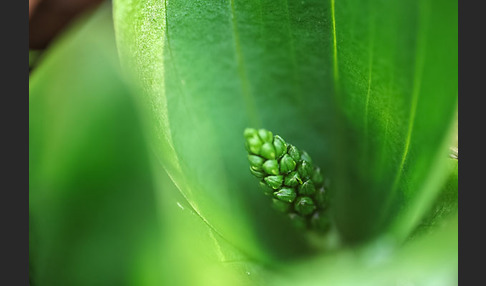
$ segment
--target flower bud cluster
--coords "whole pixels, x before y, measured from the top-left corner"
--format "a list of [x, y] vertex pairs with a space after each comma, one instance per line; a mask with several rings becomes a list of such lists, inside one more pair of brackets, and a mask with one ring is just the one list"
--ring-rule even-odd
[[273, 205], [279, 211], [287, 214], [295, 226], [302, 229], [312, 229], [322, 232], [327, 231], [330, 225], [329, 219], [326, 213], [327, 207], [327, 193], [324, 187], [324, 179], [319, 167], [313, 165], [312, 160], [308, 154], [293, 145], [287, 143], [278, 135], [274, 136], [272, 132], [264, 129], [247, 128], [244, 132], [245, 144], [248, 154], [248, 160], [250, 164], [250, 172], [260, 180], [260, 186], [265, 194], [272, 197]]

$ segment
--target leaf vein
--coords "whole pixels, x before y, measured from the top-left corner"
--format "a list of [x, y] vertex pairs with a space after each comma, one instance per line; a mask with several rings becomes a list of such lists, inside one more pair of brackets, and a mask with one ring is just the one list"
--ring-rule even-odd
[[334, 78], [337, 91], [339, 91], [339, 81], [338, 60], [337, 41], [336, 28], [335, 7], [335, 0], [331, 0], [331, 8], [332, 18], [333, 48], [333, 66]]
[[236, 17], [235, 13], [234, 0], [230, 0], [230, 12], [233, 34], [235, 49], [236, 59], [237, 57], [238, 75], [239, 75], [242, 88], [242, 93], [247, 113], [249, 115], [251, 124], [254, 126], [261, 126], [261, 122], [257, 114], [256, 109], [256, 104], [253, 95], [250, 90], [250, 86], [245, 65], [244, 63], [238, 31]]

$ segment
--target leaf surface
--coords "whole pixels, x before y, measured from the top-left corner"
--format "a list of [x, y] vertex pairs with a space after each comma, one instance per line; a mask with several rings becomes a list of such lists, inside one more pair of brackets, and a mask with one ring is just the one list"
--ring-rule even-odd
[[[115, 42], [109, 6], [103, 4], [97, 12], [84, 15], [57, 40], [52, 44], [39, 61], [29, 78], [29, 276], [30, 285], [127, 285], [133, 278], [141, 250], [147, 238], [161, 235], [156, 215], [156, 208], [149, 156], [139, 116], [128, 86], [123, 81], [117, 61]], [[134, 282], [140, 285], [141, 280]]]
[[388, 234], [399, 241], [405, 239], [417, 224], [436, 196], [448, 172], [446, 161], [452, 125], [457, 106], [457, 3], [453, 1], [333, 1], [159, 1], [114, 1], [115, 28], [120, 57], [128, 72], [139, 81], [143, 90], [138, 97], [147, 111], [152, 148], [187, 202], [211, 228], [251, 256], [264, 260], [270, 257], [292, 257], [306, 252], [302, 237], [292, 229], [272, 210], [249, 172], [241, 133], [245, 127], [265, 127], [308, 152], [321, 167], [331, 182], [334, 217], [344, 243], [361, 243], [380, 234]]

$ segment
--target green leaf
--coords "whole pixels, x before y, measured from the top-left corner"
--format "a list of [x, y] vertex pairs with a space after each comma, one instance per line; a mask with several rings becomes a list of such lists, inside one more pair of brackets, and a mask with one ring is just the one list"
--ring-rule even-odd
[[259, 259], [278, 256], [296, 256], [304, 253], [301, 243], [289, 243], [301, 239], [300, 234], [286, 225], [277, 213], [266, 210], [267, 198], [262, 195], [248, 170], [244, 147], [239, 138], [246, 127], [270, 129], [311, 154], [316, 165], [321, 166], [332, 202], [332, 212], [344, 243], [360, 243], [385, 233], [401, 241], [413, 230], [435, 198], [448, 172], [446, 162], [451, 128], [457, 107], [457, 3], [434, 0], [418, 1], [255, 1], [114, 1], [115, 28], [120, 57], [127, 71], [143, 87], [139, 98], [147, 113], [147, 123], [152, 148], [178, 188], [203, 221], [238, 248]]
[[438, 197], [437, 197], [429, 210], [413, 233], [412, 238], [420, 234], [434, 232], [436, 228], [443, 227], [445, 223], [449, 222], [450, 218], [458, 215], [458, 160], [450, 158], [448, 161], [452, 168], [447, 180], [443, 186]]
[[103, 5], [96, 13], [87, 15], [67, 30], [60, 40], [53, 44], [30, 77], [29, 104], [29, 198], [30, 282], [34, 285], [138, 285], [151, 286], [168, 284], [189, 285], [231, 285], [246, 284], [262, 279], [263, 266], [248, 260], [248, 256], [240, 252], [205, 224], [193, 209], [186, 207], [185, 201], [160, 165], [156, 164], [146, 144], [140, 117], [131, 87], [124, 82], [119, 71], [109, 6]]
[[[175, 283], [191, 285], [237, 284], [280, 285], [369, 285], [420, 284], [457, 285], [457, 213], [453, 193], [457, 193], [455, 167], [448, 164], [449, 135], [457, 107], [457, 3], [432, 1], [265, 1], [222, 1], [191, 1], [133, 1], [115, 2], [115, 25], [120, 56], [130, 78], [133, 72], [141, 83], [142, 91], [130, 97], [131, 87], [123, 82], [117, 68], [111, 23], [107, 14], [77, 28], [45, 54], [31, 75], [29, 102], [29, 181], [30, 246], [31, 279], [35, 285], [110, 285], [114, 284], [155, 285]], [[303, 237], [286, 219], [268, 208], [269, 196], [263, 196], [248, 168], [245, 147], [241, 142], [241, 133], [247, 126], [269, 128], [311, 154], [315, 165], [321, 166], [326, 195], [332, 198], [329, 210], [337, 222], [340, 237]], [[335, 245], [336, 250], [299, 260], [294, 257], [317, 252], [312, 243]], [[399, 243], [424, 219], [433, 225], [404, 244]], [[369, 240], [366, 245], [349, 249], [349, 243]], [[452, 167], [453, 173], [442, 194], [437, 197]], [[290, 214], [291, 221], [304, 227], [298, 214]], [[428, 216], [438, 207], [445, 210], [444, 215]], [[147, 156], [146, 137], [150, 145]]]
[[358, 249], [346, 250], [312, 259], [282, 266], [277, 272], [284, 274], [271, 276], [267, 285], [361, 285], [369, 286], [404, 285], [444, 285], [451, 286], [458, 285], [458, 220], [456, 216], [449, 218], [445, 227], [409, 242], [397, 249], [390, 240], [378, 240]]
[[430, 1], [370, 1], [357, 5], [351, 1], [336, 1], [331, 18], [334, 24], [334, 76], [339, 103], [343, 112], [343, 125], [349, 135], [339, 146], [344, 150], [339, 154], [348, 156], [340, 166], [340, 174], [333, 183], [341, 188], [335, 192], [336, 218], [344, 236], [353, 241], [362, 240], [364, 235], [370, 237], [389, 229], [392, 235], [399, 239], [404, 239], [417, 224], [435, 198], [448, 172], [447, 158], [457, 106], [457, 2]]
[[85, 15], [65, 31], [62, 36], [51, 45], [30, 75], [29, 82], [29, 275], [30, 285], [121, 285], [133, 279], [133, 271], [137, 268], [141, 249], [148, 238], [160, 235], [156, 214], [156, 208], [149, 156], [135, 102], [120, 75], [109, 6], [104, 5], [94, 14]]
[[[159, 163], [153, 160], [152, 164], [155, 181], [158, 190], [156, 198], [158, 209], [158, 217], [161, 226], [165, 231], [163, 236], [158, 237], [158, 240], [149, 245], [147, 251], [158, 261], [151, 265], [146, 265], [145, 273], [153, 272], [158, 273], [162, 277], [162, 281], [150, 285], [172, 284], [183, 285], [249, 285], [267, 283], [265, 264], [251, 260], [246, 253], [240, 251], [228, 241], [207, 225], [191, 207], [187, 205], [184, 197], [177, 189]], [[154, 253], [154, 249], [160, 250]]]

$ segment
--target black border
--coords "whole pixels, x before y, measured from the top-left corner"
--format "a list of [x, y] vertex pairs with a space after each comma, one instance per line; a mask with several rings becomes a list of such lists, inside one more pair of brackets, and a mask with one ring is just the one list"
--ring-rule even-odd
[[483, 101], [485, 89], [478, 86], [485, 83], [485, 65], [479, 56], [483, 54], [485, 50], [482, 30], [484, 17], [482, 10], [477, 6], [470, 5], [466, 6], [463, 1], [459, 6], [459, 29], [458, 33], [459, 41], [458, 54], [459, 80], [458, 100], [459, 174], [458, 186], [459, 200], [459, 282], [463, 285], [473, 285], [482, 280], [480, 276], [484, 273], [483, 251], [485, 240], [484, 229], [484, 201], [481, 197], [485, 191], [484, 182], [480, 182], [485, 176], [484, 160], [485, 140], [485, 130], [484, 107]]
[[3, 152], [2, 161], [3, 168], [2, 185], [2, 197], [0, 207], [0, 215], [2, 219], [2, 230], [3, 246], [2, 257], [3, 262], [0, 284], [9, 285], [29, 285], [29, 224], [28, 216], [29, 212], [28, 205], [29, 175], [28, 126], [29, 61], [28, 54], [28, 11], [29, 5], [27, 0], [7, 1], [2, 4], [0, 16], [2, 59], [1, 72], [2, 94], [1, 115]]

